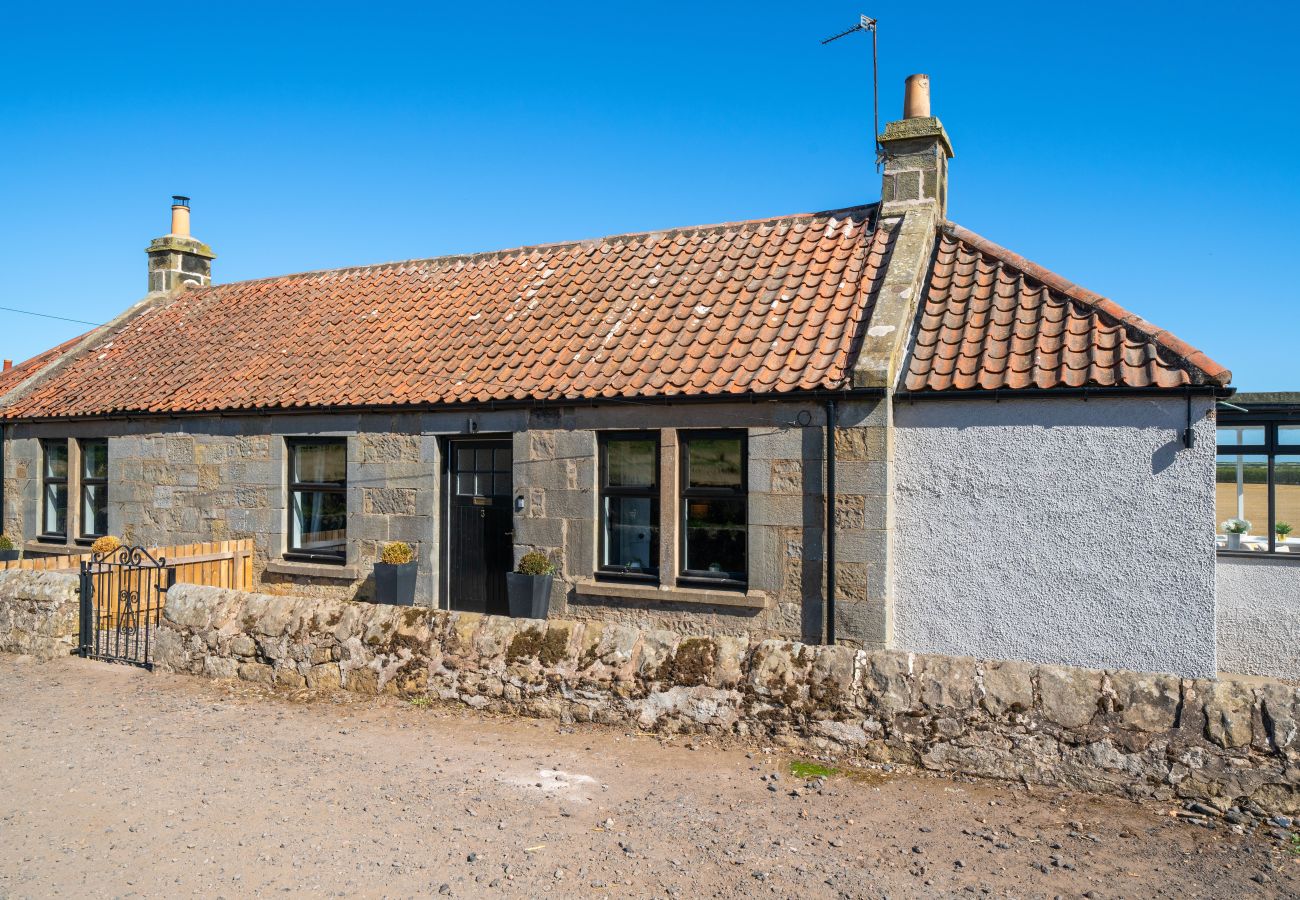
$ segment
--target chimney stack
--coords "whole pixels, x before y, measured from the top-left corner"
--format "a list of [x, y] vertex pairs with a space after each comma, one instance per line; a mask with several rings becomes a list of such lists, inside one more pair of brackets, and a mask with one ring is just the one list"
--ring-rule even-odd
[[939, 119], [931, 115], [930, 88], [928, 75], [915, 73], [906, 79], [904, 102], [904, 118], [887, 124], [879, 138], [884, 159], [881, 217], [901, 215], [910, 209], [925, 208], [934, 210], [939, 218], [946, 217], [947, 185], [947, 160], [953, 157], [951, 143]]
[[13, 361], [10, 359], [3, 359], [3, 371], [7, 372], [11, 370], [13, 366]]
[[185, 284], [203, 285], [211, 284], [211, 260], [216, 258], [210, 247], [194, 239], [190, 233], [190, 216], [189, 197], [174, 195], [172, 199], [170, 232], [164, 236], [153, 240], [146, 251], [149, 258], [149, 292], [170, 292]]

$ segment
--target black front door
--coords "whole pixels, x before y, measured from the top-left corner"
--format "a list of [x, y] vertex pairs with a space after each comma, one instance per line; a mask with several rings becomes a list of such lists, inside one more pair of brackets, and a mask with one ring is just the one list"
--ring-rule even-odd
[[508, 615], [506, 576], [513, 564], [512, 499], [512, 459], [511, 440], [457, 440], [449, 442], [448, 531], [446, 568], [449, 606], [452, 610]]

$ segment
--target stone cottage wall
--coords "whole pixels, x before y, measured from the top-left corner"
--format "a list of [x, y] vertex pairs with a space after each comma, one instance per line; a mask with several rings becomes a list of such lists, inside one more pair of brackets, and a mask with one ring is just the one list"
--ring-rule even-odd
[[1220, 556], [1216, 564], [1218, 653], [1219, 667], [1224, 672], [1276, 677], [1300, 681], [1300, 560], [1281, 554], [1253, 558]]
[[179, 584], [171, 593], [157, 637], [157, 661], [177, 671], [299, 688], [336, 689], [434, 698], [497, 711], [671, 732], [701, 731], [827, 753], [852, 762], [883, 763], [1138, 797], [1179, 798], [1290, 815], [1300, 810], [1300, 689], [1279, 682], [1184, 679], [1176, 676], [824, 646], [732, 636], [704, 637], [597, 621], [537, 621], [248, 593]]
[[[820, 402], [763, 401], [753, 403], [623, 404], [465, 413], [229, 416], [8, 425], [5, 476], [7, 530], [25, 539], [29, 553], [83, 551], [73, 539], [60, 547], [39, 542], [39, 438], [109, 438], [109, 530], [129, 542], [153, 546], [251, 537], [256, 585], [266, 592], [341, 598], [371, 598], [373, 563], [383, 542], [403, 539], [416, 547], [419, 567], [416, 603], [439, 603], [442, 571], [444, 438], [512, 436], [514, 492], [524, 503], [513, 524], [516, 559], [531, 548], [547, 552], [558, 564], [552, 614], [701, 633], [777, 635], [794, 639], [818, 639], [823, 629], [824, 511], [824, 405]], [[745, 596], [676, 587], [678, 458], [676, 440], [678, 429], [744, 428], [749, 438], [749, 589]], [[884, 453], [888, 442], [876, 402], [854, 402], [840, 411], [839, 583], [840, 638], [881, 647], [887, 608]], [[655, 430], [661, 435], [662, 590], [630, 591], [597, 580], [597, 440], [601, 430]], [[344, 567], [283, 561], [288, 523], [285, 437], [326, 435], [348, 437], [348, 558]], [[74, 536], [77, 514], [75, 491], [69, 502]]]
[[[27, 553], [85, 552], [76, 542], [78, 515], [76, 494], [69, 495], [69, 541], [62, 546], [39, 543], [39, 437], [109, 438], [109, 530], [129, 543], [156, 546], [245, 538], [254, 540], [254, 576], [264, 590], [339, 597], [368, 597], [373, 593], [372, 567], [383, 542], [405, 540], [418, 550], [421, 596], [431, 603], [438, 561], [433, 542], [436, 535], [441, 460], [436, 438], [425, 436], [418, 416], [337, 415], [118, 421], [12, 426], [5, 456], [7, 532], [25, 538]], [[345, 566], [324, 566], [282, 561], [287, 531], [285, 437], [335, 436], [348, 438], [349, 547]], [[76, 465], [75, 441], [70, 456]]]
[[1090, 399], [907, 401], [895, 405], [895, 646], [916, 651], [987, 656], [1086, 666], [1112, 666], [1206, 676], [1215, 674], [1214, 425], [1211, 399], [1192, 398], [1196, 440], [1191, 450], [1181, 444], [1187, 420], [1186, 399], [1094, 398]]
[[[514, 474], [517, 490], [525, 498], [525, 511], [515, 519], [516, 555], [535, 548], [552, 556], [559, 568], [552, 599], [552, 615], [620, 622], [693, 633], [732, 634], [764, 633], [792, 638], [819, 639], [824, 626], [825, 509], [825, 408], [822, 403], [765, 402], [738, 404], [634, 404], [530, 412], [527, 430], [514, 434]], [[749, 572], [747, 605], [738, 605], [701, 589], [677, 589], [679, 456], [676, 431], [703, 428], [744, 429], [748, 434]], [[839, 635], [848, 641], [876, 646], [884, 645], [888, 595], [885, 568], [887, 530], [884, 512], [888, 440], [880, 401], [846, 403], [839, 416], [838, 583]], [[657, 430], [661, 440], [660, 589], [632, 589], [597, 581], [598, 434], [605, 429]]]

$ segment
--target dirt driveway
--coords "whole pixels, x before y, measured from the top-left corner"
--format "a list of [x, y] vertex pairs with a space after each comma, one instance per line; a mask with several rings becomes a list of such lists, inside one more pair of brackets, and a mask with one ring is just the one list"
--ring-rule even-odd
[[695, 897], [915, 897], [969, 893], [1022, 897], [1206, 897], [1295, 896], [1300, 887], [1300, 863], [1274, 838], [1174, 822], [1168, 805], [1131, 803], [992, 784], [904, 776], [827, 778], [819, 787], [790, 775], [790, 761], [777, 755], [600, 729], [496, 718], [382, 698], [268, 696], [245, 684], [211, 682], [77, 660], [46, 664], [0, 655], [0, 897], [248, 895]]

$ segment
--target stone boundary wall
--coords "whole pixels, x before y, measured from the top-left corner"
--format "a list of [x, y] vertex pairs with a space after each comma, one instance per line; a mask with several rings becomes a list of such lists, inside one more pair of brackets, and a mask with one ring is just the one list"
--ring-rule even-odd
[[929, 770], [1147, 798], [1178, 798], [1263, 813], [1300, 812], [1300, 690], [1279, 682], [1191, 679], [1177, 676], [825, 646], [727, 636], [703, 637], [595, 621], [525, 620], [331, 600], [262, 595], [191, 585], [171, 589], [155, 647], [159, 665], [176, 671], [285, 686], [435, 698], [502, 712], [674, 732], [710, 732], [832, 755], [847, 762], [900, 764]]
[[0, 571], [0, 651], [25, 654], [46, 658], [69, 654], [76, 648], [79, 623], [79, 577], [76, 573], [21, 570]]
[[1218, 658], [1221, 671], [1295, 680], [1300, 680], [1300, 561], [1280, 554], [1273, 556], [1262, 554], [1257, 558], [1220, 556], [1216, 564]]

